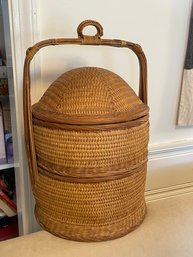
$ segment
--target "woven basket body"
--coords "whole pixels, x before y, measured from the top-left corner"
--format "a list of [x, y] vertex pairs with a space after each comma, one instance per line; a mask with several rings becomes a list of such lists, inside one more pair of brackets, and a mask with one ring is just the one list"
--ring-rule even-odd
[[[29, 165], [31, 173], [32, 187], [36, 202], [35, 214], [40, 225], [47, 230], [56, 235], [64, 238], [81, 241], [99, 241], [117, 238], [126, 234], [137, 227], [144, 220], [146, 209], [144, 195], [147, 161], [147, 151], [149, 132], [148, 107], [140, 99], [125, 81], [112, 72], [101, 68], [91, 67], [83, 67], [66, 72], [53, 82], [37, 104], [32, 106], [32, 112], [30, 117], [27, 109], [25, 119], [30, 121], [26, 127], [27, 146]], [[26, 99], [29, 100], [29, 92], [26, 92]]]

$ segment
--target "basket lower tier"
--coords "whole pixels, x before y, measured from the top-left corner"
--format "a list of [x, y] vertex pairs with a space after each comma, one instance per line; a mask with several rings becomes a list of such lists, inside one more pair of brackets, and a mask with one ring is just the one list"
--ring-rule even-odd
[[144, 219], [146, 211], [146, 206], [144, 198], [144, 194], [146, 173], [146, 165], [142, 165], [140, 169], [135, 173], [125, 178], [109, 181], [97, 183], [74, 183], [57, 180], [39, 173], [34, 189], [34, 193], [36, 201], [36, 207], [35, 212], [37, 220], [42, 227], [53, 234], [63, 238], [79, 241], [101, 241], [108, 240], [120, 237], [135, 229]]

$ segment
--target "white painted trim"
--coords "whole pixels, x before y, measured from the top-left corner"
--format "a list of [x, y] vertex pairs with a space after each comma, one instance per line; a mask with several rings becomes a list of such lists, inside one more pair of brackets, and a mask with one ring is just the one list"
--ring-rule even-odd
[[2, 170], [11, 169], [9, 168], [19, 167], [19, 163], [7, 163], [5, 164], [1, 164], [0, 167], [0, 171]]
[[191, 193], [193, 192], [193, 182], [189, 182], [191, 183], [182, 184], [174, 186], [163, 188], [155, 190], [146, 191], [145, 194], [146, 201], [149, 202], [160, 200], [164, 200], [164, 199], [186, 194]]
[[19, 227], [20, 235], [26, 234], [33, 231], [33, 227], [33, 201], [30, 188], [29, 176], [28, 171], [25, 153], [24, 137], [23, 114], [23, 66], [25, 55], [26, 49], [30, 46], [34, 44], [34, 40], [38, 38], [34, 33], [38, 30], [35, 27], [37, 23], [35, 22], [36, 18], [35, 12], [36, 4], [35, 6], [36, 0], [7, 0], [8, 6], [10, 29], [10, 36], [11, 48], [9, 52], [10, 56], [8, 60], [8, 64], [12, 71], [12, 76], [13, 84], [10, 88], [11, 95], [10, 100], [13, 111], [14, 109], [13, 115], [15, 127], [14, 130], [16, 141], [16, 151], [14, 151], [14, 157], [16, 155], [20, 166], [16, 168], [16, 179], [17, 199], [18, 213]]
[[193, 140], [185, 140], [187, 141], [170, 142], [172, 143], [162, 144], [158, 146], [151, 146], [149, 152], [149, 158], [147, 175], [146, 192], [146, 197], [147, 201], [157, 200], [182, 194], [193, 192]]
[[151, 145], [149, 151], [149, 159], [158, 158], [158, 156], [163, 156], [171, 154], [173, 155], [175, 152], [175, 154], [179, 154], [181, 155], [182, 153], [193, 152], [193, 141], [192, 139], [190, 140], [184, 140], [173, 142], [163, 144], [155, 145]]
[[[20, 139], [21, 137], [19, 125], [20, 118], [19, 113], [20, 107], [18, 103], [20, 103], [18, 96], [17, 84], [17, 80], [18, 76], [17, 77], [16, 67], [18, 68], [15, 57], [16, 52], [15, 48], [19, 54], [20, 50], [19, 44], [16, 49], [13, 37], [14, 39], [14, 32], [14, 26], [17, 27], [19, 19], [18, 18], [18, 8], [17, 1], [14, 2], [15, 9], [13, 11], [13, 6], [11, 1], [2, 0], [2, 7], [4, 15], [4, 26], [5, 40], [7, 63], [7, 70], [9, 82], [9, 94], [11, 110], [12, 130], [13, 136], [14, 154], [14, 158], [16, 162], [20, 163], [20, 166], [16, 167], [15, 168], [16, 187], [17, 199], [18, 220], [19, 224], [19, 233], [22, 234], [24, 233], [24, 228], [25, 226], [23, 217], [26, 215], [25, 208], [25, 195], [23, 189], [24, 182], [23, 177], [23, 159], [21, 153], [21, 146]], [[18, 62], [22, 60], [19, 58]], [[13, 16], [14, 18], [14, 24], [13, 21]], [[19, 40], [16, 41], [19, 43]]]

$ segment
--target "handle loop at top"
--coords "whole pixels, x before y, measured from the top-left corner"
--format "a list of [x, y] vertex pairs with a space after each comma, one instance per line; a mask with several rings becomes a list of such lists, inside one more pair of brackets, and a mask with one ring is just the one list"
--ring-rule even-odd
[[77, 28], [78, 37], [80, 38], [84, 38], [86, 35], [83, 34], [83, 29], [87, 26], [94, 26], [96, 28], [97, 32], [94, 36], [91, 37], [96, 37], [100, 39], [101, 36], [103, 36], [103, 28], [100, 23], [96, 22], [98, 21], [90, 20], [86, 20], [82, 22], [81, 22]]

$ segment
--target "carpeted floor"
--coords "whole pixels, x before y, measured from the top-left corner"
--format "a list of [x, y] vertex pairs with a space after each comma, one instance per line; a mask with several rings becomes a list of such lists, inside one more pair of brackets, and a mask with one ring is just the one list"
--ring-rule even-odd
[[148, 213], [142, 225], [125, 237], [111, 241], [99, 243], [81, 243], [64, 240], [56, 237], [44, 231], [37, 232], [26, 236], [1, 242], [0, 245], [0, 257], [193, 257], [193, 194], [186, 194], [186, 195], [174, 197], [163, 200], [156, 201], [148, 203]]

